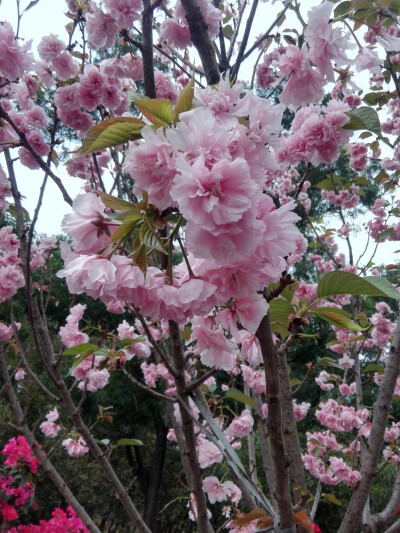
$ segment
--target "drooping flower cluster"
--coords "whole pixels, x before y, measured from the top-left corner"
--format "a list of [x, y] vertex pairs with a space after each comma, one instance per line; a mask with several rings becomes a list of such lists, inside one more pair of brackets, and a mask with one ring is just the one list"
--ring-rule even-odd
[[276, 157], [280, 163], [295, 165], [302, 161], [317, 165], [321, 163], [331, 164], [339, 158], [339, 148], [348, 142], [352, 130], [346, 130], [342, 127], [349, 121], [349, 117], [344, 113], [350, 111], [350, 107], [346, 104], [337, 100], [330, 100], [326, 106], [312, 105], [300, 109], [296, 114], [291, 127], [293, 134], [283, 139], [282, 146]]
[[[263, 194], [265, 170], [278, 168], [273, 156], [281, 128], [282, 106], [273, 106], [250, 94], [240, 99], [241, 86], [222, 81], [217, 89], [205, 89], [196, 91], [195, 109], [182, 114], [175, 128], [153, 130], [149, 127], [143, 127], [141, 143], [131, 145], [128, 150], [124, 169], [135, 177], [135, 192], [148, 191], [148, 201], [161, 211], [169, 208], [178, 209], [186, 220], [185, 244], [191, 269], [183, 262], [173, 268], [172, 278], [168, 280], [160, 269], [149, 266], [145, 280], [139, 268], [119, 254], [108, 259], [101, 255], [88, 255], [95, 251], [91, 244], [99, 225], [95, 220], [104, 216], [97, 205], [93, 214], [85, 208], [87, 201], [82, 196], [74, 206], [75, 213], [64, 220], [64, 228], [72, 232], [77, 241], [75, 250], [85, 255], [65, 254], [66, 268], [59, 274], [66, 277], [70, 292], [85, 292], [108, 303], [115, 299], [135, 303], [144, 315], [156, 319], [168, 318], [181, 322], [190, 317], [207, 313], [216, 305], [223, 305], [232, 298], [250, 297], [248, 312], [253, 313], [259, 304], [256, 292], [278, 278], [285, 267], [285, 257], [298, 249], [300, 234], [293, 224], [298, 218], [291, 211], [294, 203], [288, 202], [276, 210], [271, 198]], [[85, 212], [82, 228], [78, 232], [73, 224], [81, 205]], [[237, 119], [243, 116], [249, 116], [248, 128]], [[258, 324], [253, 322], [251, 328], [254, 334]], [[248, 326], [244, 313], [242, 326]]]
[[11, 226], [5, 226], [0, 229], [0, 303], [10, 298], [16, 293], [17, 289], [24, 285], [24, 277], [20, 266], [19, 247], [19, 243], [16, 235], [14, 234]]

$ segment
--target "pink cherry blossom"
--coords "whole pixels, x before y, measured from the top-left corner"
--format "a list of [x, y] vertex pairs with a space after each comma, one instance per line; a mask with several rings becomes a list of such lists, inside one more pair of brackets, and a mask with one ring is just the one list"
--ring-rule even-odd
[[86, 444], [83, 438], [79, 436], [80, 437], [74, 438], [68, 438], [62, 441], [62, 445], [70, 456], [76, 458], [80, 457], [88, 453], [89, 449]]
[[65, 43], [59, 39], [56, 35], [50, 33], [50, 35], [43, 37], [38, 46], [37, 50], [41, 59], [48, 63], [53, 60], [63, 52], [66, 48]]
[[218, 449], [216, 445], [209, 441], [199, 436], [198, 440], [197, 451], [200, 468], [204, 469], [213, 464], [222, 462], [223, 456], [222, 452]]
[[0, 27], [0, 74], [11, 81], [22, 78], [25, 72], [28, 71], [32, 63], [32, 57], [30, 52], [28, 52], [31, 46], [31, 41], [21, 46], [18, 44], [11, 26], [8, 22], [1, 22]]
[[86, 29], [88, 37], [88, 43], [91, 49], [109, 48], [114, 46], [116, 34], [119, 29], [116, 21], [112, 16], [101, 11], [95, 4], [91, 4], [91, 7], [85, 16], [86, 20]]
[[307, 414], [308, 411], [311, 405], [309, 402], [302, 402], [301, 404], [297, 404], [294, 400], [293, 403], [293, 407], [294, 415], [296, 422], [303, 420]]
[[244, 160], [226, 161], [218, 161], [211, 169], [207, 168], [203, 157], [199, 157], [191, 166], [183, 160], [177, 160], [177, 167], [180, 172], [174, 179], [171, 191], [172, 198], [178, 203], [180, 210], [187, 220], [190, 220], [199, 225], [204, 229], [212, 230], [217, 226], [239, 221], [242, 217], [243, 213], [251, 207], [251, 200], [256, 191], [255, 185], [250, 181], [248, 165]]
[[24, 379], [26, 374], [25, 370], [21, 368], [18, 368], [15, 374], [14, 378], [16, 381], [20, 381]]
[[171, 78], [166, 74], [162, 72], [157, 70], [155, 73], [155, 83], [157, 94], [157, 98], [165, 99], [169, 99], [174, 105], [178, 98], [178, 89], [176, 85], [172, 83]]
[[191, 39], [189, 30], [187, 25], [182, 24], [173, 18], [166, 18], [162, 23], [160, 29], [160, 40], [165, 41], [169, 44], [175, 48], [180, 49], [184, 49], [191, 45]]
[[226, 431], [227, 434], [233, 437], [242, 438], [248, 435], [252, 430], [254, 424], [254, 420], [249, 409], [245, 409], [240, 416], [235, 418], [228, 427]]
[[305, 39], [310, 48], [310, 59], [320, 70], [321, 74], [326, 77], [328, 81], [334, 81], [334, 76], [332, 62], [333, 60], [337, 66], [346, 65], [352, 62], [346, 55], [346, 50], [354, 48], [355, 45], [343, 34], [341, 30], [330, 23], [330, 17], [333, 6], [330, 2], [324, 2], [318, 6], [312, 7], [308, 13], [308, 22], [307, 27], [304, 33]]
[[131, 145], [128, 149], [124, 166], [124, 170], [134, 176], [135, 182], [135, 190], [140, 194], [142, 190], [146, 190], [149, 195], [149, 201], [161, 210], [176, 204], [170, 196], [170, 188], [173, 180], [176, 174], [175, 157], [175, 149], [167, 140], [161, 128], [155, 131], [150, 127], [144, 127], [142, 130], [142, 137], [145, 143], [137, 145]]
[[121, 223], [118, 221], [112, 221], [105, 213], [106, 207], [98, 196], [94, 193], [80, 194], [75, 200], [72, 207], [74, 212], [65, 216], [62, 222], [62, 229], [75, 239], [74, 243], [74, 247], [77, 252], [88, 254], [95, 253], [109, 243], [112, 234]]

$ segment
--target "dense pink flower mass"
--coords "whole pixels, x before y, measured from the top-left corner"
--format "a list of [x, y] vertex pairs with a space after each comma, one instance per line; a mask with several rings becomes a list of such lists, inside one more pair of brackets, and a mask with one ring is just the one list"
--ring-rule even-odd
[[[68, 255], [65, 268], [59, 275], [65, 276], [70, 290], [79, 293], [83, 292], [102, 299], [108, 304], [114, 299], [131, 302], [140, 307], [143, 314], [154, 319], [167, 318], [182, 322], [194, 316], [209, 312], [217, 304], [223, 304], [233, 297], [248, 297], [253, 294], [253, 302], [246, 311], [237, 303], [237, 319], [254, 333], [266, 307], [255, 304], [256, 291], [278, 279], [285, 266], [285, 257], [297, 250], [300, 234], [294, 224], [298, 218], [292, 211], [294, 204], [287, 202], [277, 210], [271, 199], [262, 193], [264, 168], [278, 168], [273, 156], [281, 126], [283, 106], [262, 108], [261, 100], [254, 96], [240, 98], [242, 86], [221, 82], [219, 87], [196, 91], [195, 109], [182, 114], [176, 127], [165, 130], [145, 127], [142, 132], [143, 142], [133, 143], [128, 149], [124, 169], [134, 177], [136, 195], [146, 190], [150, 203], [162, 210], [176, 208], [186, 220], [185, 245], [189, 254], [190, 272], [184, 263], [173, 268], [172, 279], [166, 281], [162, 271], [155, 267], [148, 268], [146, 278], [135, 275], [129, 282], [128, 271], [134, 269], [120, 256], [106, 257], [86, 255], [103, 250], [111, 234], [112, 222], [105, 216], [102, 201], [89, 193], [74, 202], [74, 213], [64, 218], [64, 227], [75, 239], [75, 253]], [[225, 361], [216, 363], [227, 369], [233, 368], [234, 357], [225, 350]], [[202, 351], [202, 361], [215, 365], [212, 353]], [[242, 125], [237, 117], [249, 115], [249, 127]], [[94, 69], [84, 75], [98, 78], [99, 72]], [[61, 107], [65, 99], [63, 90], [59, 95]]]
[[[379, 422], [380, 450], [373, 471], [400, 465], [400, 426], [394, 405], [391, 423], [380, 422], [372, 402], [363, 404], [363, 385], [390, 410], [387, 375], [391, 372], [397, 313], [388, 296], [396, 297], [394, 264], [386, 267], [390, 275], [385, 280], [380, 256], [357, 258], [349, 240], [359, 231], [356, 217], [369, 202], [372, 214], [363, 227], [370, 241], [400, 240], [400, 202], [396, 196], [400, 167], [400, 123], [400, 104], [393, 86], [400, 63], [400, 31], [384, 1], [363, 16], [358, 3], [324, 1], [312, 8], [285, 0], [281, 4], [298, 14], [300, 25], [290, 29], [282, 11], [271, 27], [269, 38], [261, 34], [254, 46], [247, 42], [246, 18], [260, 3], [196, 0], [196, 22], [204, 18], [200, 29], [211, 38], [217, 61], [214, 72], [191, 47], [195, 43], [189, 1], [66, 0], [68, 21], [66, 38], [50, 34], [40, 40], [35, 61], [28, 44], [5, 22], [0, 22], [0, 146], [6, 165], [0, 168], [0, 209], [6, 211], [0, 230], [0, 336], [15, 397], [31, 409], [25, 420], [35, 423], [35, 437], [49, 448], [58, 446], [76, 460], [90, 451], [108, 473], [107, 461], [120, 461], [127, 437], [138, 435], [146, 448], [153, 439], [153, 424], [137, 429], [118, 419], [121, 403], [112, 397], [118, 387], [140, 389], [135, 408], [145, 409], [159, 431], [159, 415], [173, 426], [165, 430], [170, 454], [180, 454], [187, 480], [178, 482], [198, 530], [212, 531], [215, 525], [235, 533], [247, 533], [277, 527], [283, 499], [275, 492], [273, 509], [263, 516], [260, 488], [267, 483], [270, 496], [275, 488], [266, 463], [262, 480], [258, 452], [253, 460], [251, 448], [271, 449], [271, 467], [287, 467], [286, 455], [277, 454], [271, 428], [282, 424], [285, 447], [290, 431], [314, 428], [286, 447], [291, 464], [305, 470], [322, 485], [356, 487], [364, 478], [365, 459]], [[39, 463], [28, 444], [33, 439], [24, 426], [24, 435], [10, 440], [3, 450], [5, 461], [0, 474], [0, 524], [13, 533], [82, 533], [87, 531], [72, 510], [54, 512], [51, 519], [36, 526], [24, 526], [23, 507], [33, 503], [34, 481], [19, 485], [13, 471], [36, 472]], [[36, 180], [33, 170], [44, 169], [44, 178], [58, 185], [71, 208], [61, 224], [68, 237], [59, 246], [64, 265], [59, 273], [72, 296], [64, 316], [66, 298], [53, 298], [50, 254], [58, 246], [55, 238], [32, 239], [38, 208], [30, 221], [18, 206], [25, 193], [18, 175], [20, 163], [28, 179]], [[56, 321], [42, 324], [34, 304], [27, 306], [35, 340], [12, 317], [25, 307], [11, 300], [27, 278], [27, 301], [37, 297], [41, 316], [57, 307]], [[118, 501], [133, 517], [125, 489], [112, 482]], [[77, 177], [82, 190], [75, 200], [69, 200], [69, 183]], [[244, 63], [254, 59], [252, 80], [237, 81], [245, 72]], [[68, 158], [67, 175], [58, 181], [56, 164]], [[370, 76], [371, 89], [357, 86], [357, 72]], [[50, 397], [35, 415], [36, 390]], [[50, 380], [36, 373], [37, 351]], [[400, 397], [400, 377], [393, 376], [394, 395]], [[229, 478], [229, 468], [239, 465], [234, 478], [244, 493]], [[372, 310], [370, 302], [377, 293], [384, 299]], [[296, 265], [308, 249], [306, 269]], [[277, 1], [273, 0], [266, 6], [272, 17]], [[16, 231], [7, 221], [17, 212]], [[321, 201], [315, 214], [315, 186]], [[277, 383], [281, 388], [279, 402], [274, 402]], [[53, 351], [49, 338], [58, 329]], [[371, 201], [379, 189], [389, 193]], [[242, 517], [249, 502], [253, 514]], [[352, 283], [360, 272], [368, 278]], [[326, 319], [323, 336], [318, 320]], [[99, 410], [85, 409], [86, 400]], [[349, 58], [354, 41], [359, 49]], [[65, 384], [58, 372], [65, 369]]]
[[27, 465], [29, 469], [34, 475], [37, 471], [37, 468], [40, 463], [38, 459], [34, 457], [30, 446], [26, 440], [21, 434], [17, 438], [13, 438], [3, 447], [2, 454], [6, 456], [4, 464], [12, 467], [23, 466]]

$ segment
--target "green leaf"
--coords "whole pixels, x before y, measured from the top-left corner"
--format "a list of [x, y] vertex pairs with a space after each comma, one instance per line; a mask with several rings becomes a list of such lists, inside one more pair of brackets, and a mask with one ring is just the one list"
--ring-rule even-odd
[[334, 18], [338, 18], [348, 13], [352, 10], [353, 5], [351, 1], [346, 1], [342, 2], [335, 8], [334, 13]]
[[180, 94], [176, 103], [174, 110], [173, 123], [176, 124], [179, 119], [179, 114], [187, 111], [191, 108], [194, 95], [194, 78], [192, 77]]
[[272, 331], [281, 335], [282, 339], [284, 339], [288, 336], [289, 316], [295, 312], [290, 302], [286, 299], [281, 298], [277, 298], [270, 302], [270, 307], [269, 311], [270, 315]]
[[141, 225], [140, 235], [142, 242], [151, 248], [162, 253], [167, 254], [167, 252], [160, 238], [152, 226], [151, 223], [147, 217], [144, 217], [142, 227]]
[[[17, 216], [17, 212], [15, 207], [14, 204], [9, 204], [7, 209], [6, 212], [8, 212], [12, 217], [16, 218]], [[24, 216], [24, 220], [29, 222], [31, 220], [28, 211], [24, 208], [22, 208], [23, 216]]]
[[133, 215], [139, 215], [141, 214], [141, 210], [139, 208], [135, 207], [133, 207], [133, 208], [118, 214], [119, 215], [115, 216], [115, 220], [118, 220], [123, 222], [125, 219]]
[[321, 498], [321, 501], [328, 503], [335, 504], [333, 505], [341, 506], [343, 505], [340, 500], [339, 501], [333, 493], [329, 493], [327, 494], [323, 494]]
[[132, 257], [134, 263], [142, 272], [145, 277], [146, 277], [147, 269], [147, 251], [146, 244], [142, 243], [135, 249], [134, 255]]
[[378, 135], [381, 133], [381, 128], [378, 114], [375, 110], [370, 107], [364, 107], [366, 106], [354, 109], [350, 112], [345, 113], [350, 117], [350, 122], [343, 126], [345, 129], [358, 130], [367, 130]]
[[126, 438], [122, 438], [117, 441], [117, 446], [130, 446], [128, 445], [135, 446], [143, 446], [143, 442], [141, 440], [135, 439]]
[[298, 281], [293, 283], [285, 287], [281, 293], [281, 296], [290, 302], [291, 302], [296, 291], [299, 285]]
[[189, 340], [192, 334], [192, 328], [189, 326], [184, 326], [183, 330], [180, 331], [181, 338], [186, 341], [190, 341]]
[[118, 241], [127, 235], [133, 230], [135, 226], [139, 224], [143, 219], [142, 215], [130, 215], [132, 216], [127, 216], [124, 220], [123, 224], [118, 227], [114, 232], [111, 237], [111, 242], [116, 242]]
[[276, 298], [270, 302], [270, 310], [269, 308], [271, 323], [279, 322], [285, 325], [289, 325], [289, 315], [293, 314], [294, 310], [292, 304], [286, 299], [280, 298]]
[[385, 239], [389, 236], [394, 234], [394, 228], [389, 228], [379, 233], [375, 238], [376, 241], [379, 242]]
[[299, 385], [301, 383], [299, 379], [294, 378], [290, 380], [290, 386], [293, 387]]
[[97, 190], [96, 193], [100, 197], [102, 201], [108, 208], [119, 211], [122, 210], [131, 210], [136, 209], [134, 204], [124, 200], [105, 193], [101, 191]]
[[82, 156], [109, 147], [116, 146], [141, 137], [141, 130], [145, 124], [142, 120], [137, 119], [133, 117], [120, 117], [105, 120], [91, 128], [87, 133], [80, 149], [77, 155]]
[[326, 367], [332, 367], [342, 370], [344, 369], [333, 359], [329, 357], [325, 357], [317, 360], [315, 367], [321, 366]]
[[376, 372], [381, 375], [383, 374], [385, 369], [384, 366], [378, 364], [372, 363], [370, 364], [369, 364], [362, 370], [365, 372]]
[[61, 353], [63, 354], [61, 355], [76, 355], [81, 354], [81, 353], [90, 351], [91, 352], [96, 351], [99, 347], [95, 345], [90, 343], [83, 343], [76, 346], [70, 348]]
[[226, 397], [230, 398], [241, 403], [243, 403], [252, 407], [254, 409], [255, 405], [254, 399], [235, 388], [231, 388], [226, 391]]
[[146, 336], [140, 336], [134, 339], [128, 339], [130, 338], [123, 339], [120, 341], [121, 347], [124, 347], [129, 346], [136, 343], [145, 341], [146, 340]]
[[343, 310], [335, 308], [329, 307], [321, 307], [319, 308], [313, 309], [310, 313], [341, 329], [348, 329], [352, 331], [361, 331], [364, 329], [355, 323], [351, 319], [351, 315], [347, 312]]
[[387, 297], [395, 299], [400, 299], [400, 294], [395, 290], [387, 279], [374, 276], [360, 277], [352, 273], [341, 271], [333, 271], [325, 274], [318, 284], [317, 293], [318, 298], [325, 298], [329, 296], [346, 294], [372, 296]]
[[173, 120], [173, 113], [171, 101], [167, 99], [148, 99], [144, 100], [138, 100], [134, 101], [134, 104], [141, 113], [154, 125], [166, 127], [170, 126]]
[[[339, 185], [340, 181], [339, 177], [335, 174], [329, 174], [328, 176], [316, 184], [316, 185], [319, 189], [330, 190], [335, 190]], [[341, 187], [342, 189], [343, 185], [343, 181], [342, 179]]]
[[223, 26], [223, 35], [229, 39], [232, 37], [233, 33], [233, 29], [231, 25], [230, 24], [226, 24], [228, 25]]
[[93, 351], [90, 350], [83, 353], [78, 357], [76, 357], [73, 361], [70, 369], [71, 371], [75, 368], [81, 363], [88, 357], [92, 355], [93, 355]]

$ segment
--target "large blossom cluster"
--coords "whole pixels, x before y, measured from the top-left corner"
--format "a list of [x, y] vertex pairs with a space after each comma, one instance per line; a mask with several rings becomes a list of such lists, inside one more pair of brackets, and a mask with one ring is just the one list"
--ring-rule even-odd
[[[286, 266], [285, 257], [298, 249], [300, 234], [294, 224], [298, 217], [291, 211], [295, 205], [289, 201], [277, 210], [271, 198], [263, 193], [267, 170], [278, 168], [273, 156], [281, 128], [283, 106], [273, 106], [250, 94], [240, 99], [241, 86], [222, 82], [216, 90], [208, 88], [196, 92], [195, 109], [182, 114], [175, 128], [154, 131], [151, 127], [143, 127], [143, 141], [131, 145], [128, 150], [124, 169], [135, 178], [135, 192], [148, 191], [148, 201], [161, 211], [171, 208], [179, 211], [186, 221], [185, 240], [191, 271], [184, 262], [174, 267], [172, 279], [167, 279], [164, 272], [156, 267], [148, 267], [145, 280], [139, 268], [124, 256], [115, 255], [110, 259], [100, 254], [92, 255], [99, 226], [109, 224], [104, 217], [105, 206], [91, 195], [78, 199], [74, 205], [75, 214], [65, 218], [64, 228], [75, 236], [75, 252], [64, 253], [66, 268], [59, 274], [65, 276], [71, 292], [85, 292], [108, 303], [112, 300], [132, 302], [141, 309], [141, 313], [154, 319], [168, 318], [181, 322], [190, 317], [206, 314], [216, 305], [222, 305], [234, 298], [251, 297], [255, 310], [259, 304], [256, 292], [278, 278]], [[103, 232], [97, 251], [101, 251], [106, 236]], [[238, 120], [243, 116], [249, 117], [248, 127]], [[74, 227], [73, 221], [78, 216], [79, 232]], [[259, 322], [251, 327], [253, 334]]]
[[335, 435], [330, 432], [326, 432], [307, 433], [307, 453], [302, 456], [305, 467], [311, 474], [314, 477], [329, 485], [336, 485], [342, 482], [349, 486], [353, 487], [357, 485], [361, 478], [360, 473], [347, 465], [343, 458], [333, 456], [331, 452], [346, 452], [342, 445], [337, 442]]
[[283, 139], [282, 146], [278, 153], [277, 158], [280, 163], [295, 165], [302, 161], [317, 165], [321, 163], [331, 164], [339, 158], [339, 148], [347, 143], [351, 134], [351, 130], [346, 130], [342, 127], [350, 120], [346, 113], [351, 110], [348, 105], [338, 100], [330, 100], [326, 106], [312, 105], [299, 109], [292, 123], [292, 134]]

